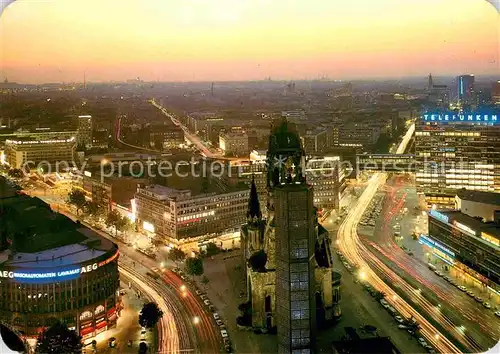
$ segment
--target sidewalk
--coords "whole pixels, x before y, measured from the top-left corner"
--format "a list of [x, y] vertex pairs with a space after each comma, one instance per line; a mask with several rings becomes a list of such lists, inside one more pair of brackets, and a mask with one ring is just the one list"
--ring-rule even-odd
[[[204, 262], [205, 276], [210, 280], [206, 285], [201, 283], [201, 281], [197, 281], [199, 288], [205, 290], [208, 297], [215, 307], [226, 327], [235, 353], [275, 353], [277, 349], [277, 337], [274, 335], [256, 334], [252, 332], [239, 330], [236, 324], [236, 318], [241, 315], [237, 305], [246, 301], [246, 286], [246, 281], [244, 277], [242, 260], [240, 250], [234, 251], [220, 253], [212, 258], [205, 258]], [[245, 296], [241, 297], [239, 296], [243, 292]]]
[[[126, 294], [121, 298], [124, 306], [118, 319], [116, 327], [103, 332], [95, 337], [85, 341], [90, 342], [95, 339], [97, 342], [97, 349], [96, 353], [114, 353], [112, 354], [124, 353], [137, 354], [141, 337], [141, 327], [138, 322], [138, 316], [143, 304], [143, 299], [138, 299], [133, 287], [130, 290], [127, 283], [121, 282], [120, 289], [126, 289]], [[154, 341], [153, 334], [148, 330], [145, 337], [148, 347], [151, 347]], [[114, 336], [116, 339], [116, 348], [110, 348], [108, 340]], [[82, 353], [92, 353], [92, 345], [84, 346]], [[131, 348], [127, 345], [129, 340], [133, 340]]]

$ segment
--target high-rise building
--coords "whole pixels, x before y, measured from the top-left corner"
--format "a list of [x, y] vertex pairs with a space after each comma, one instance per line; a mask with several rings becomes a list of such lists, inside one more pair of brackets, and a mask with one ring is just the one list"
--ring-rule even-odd
[[464, 105], [472, 105], [474, 98], [474, 90], [475, 76], [471, 74], [466, 75], [461, 75], [457, 77], [457, 95], [458, 101]]
[[453, 205], [456, 191], [463, 188], [481, 191], [500, 192], [500, 124], [496, 113], [466, 113], [460, 114], [452, 112], [446, 113], [433, 113], [425, 114], [417, 121], [415, 134], [416, 176], [417, 192], [425, 196], [426, 204], [448, 207]]
[[291, 353], [298, 349], [303, 353], [311, 349], [316, 327], [316, 309], [314, 275], [315, 227], [315, 213], [313, 205], [312, 187], [304, 183], [297, 184], [293, 182], [281, 184], [275, 189], [274, 198], [276, 234], [276, 313], [278, 324], [278, 353]]
[[78, 115], [77, 134], [77, 145], [82, 146], [88, 148], [92, 147], [92, 117], [89, 115]]
[[500, 80], [495, 82], [492, 85], [492, 91], [491, 93], [492, 103], [496, 105], [500, 105]]
[[[277, 329], [279, 353], [309, 353], [313, 351], [317, 320], [322, 319], [328, 320], [340, 315], [338, 289], [340, 279], [333, 274], [328, 232], [318, 223], [316, 210], [313, 204], [313, 187], [306, 182], [307, 176], [304, 166], [306, 157], [299, 137], [294, 126], [285, 120], [274, 125], [269, 139], [269, 148], [267, 154], [267, 205], [265, 213], [260, 213], [257, 189], [253, 180], [252, 185], [247, 220], [241, 231], [243, 252], [245, 258], [249, 299], [252, 310], [250, 325], [256, 328]], [[265, 254], [264, 261], [261, 254]]]

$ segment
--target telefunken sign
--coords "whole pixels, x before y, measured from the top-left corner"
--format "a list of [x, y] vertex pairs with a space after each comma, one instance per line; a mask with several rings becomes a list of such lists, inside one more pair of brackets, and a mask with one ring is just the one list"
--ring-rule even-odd
[[498, 124], [498, 119], [497, 114], [485, 114], [469, 113], [465, 114], [445, 113], [427, 113], [422, 116], [424, 121], [449, 122], [466, 122], [475, 123], [494, 124]]

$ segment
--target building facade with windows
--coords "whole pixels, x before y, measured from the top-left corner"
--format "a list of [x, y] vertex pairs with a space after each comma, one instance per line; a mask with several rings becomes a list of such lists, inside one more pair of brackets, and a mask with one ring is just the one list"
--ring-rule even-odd
[[192, 241], [210, 234], [219, 233], [230, 228], [238, 227], [245, 222], [245, 214], [249, 193], [248, 189], [220, 194], [214, 193], [208, 194], [192, 195], [191, 190], [181, 190], [155, 185], [139, 187], [135, 195], [136, 215], [136, 220], [141, 228], [155, 234], [163, 242], [178, 244]]
[[500, 192], [500, 124], [496, 113], [469, 113], [461, 114], [449, 112], [447, 113], [431, 113], [423, 115], [416, 123], [415, 140], [415, 163], [417, 192], [424, 197], [428, 206], [436, 205], [439, 207], [450, 208], [454, 206], [454, 199], [457, 190], [464, 188], [479, 191]]
[[488, 290], [491, 304], [500, 305], [500, 193], [495, 193], [461, 190], [456, 197], [456, 206], [460, 209], [446, 210], [439, 210], [431, 209], [428, 216], [429, 228], [429, 235], [420, 235], [420, 242], [432, 249], [432, 255], [445, 264], [456, 269], [462, 276], [465, 287], [478, 287], [482, 290]]
[[0, 319], [28, 338], [36, 338], [41, 331], [58, 321], [65, 322], [70, 329], [74, 329], [85, 340], [115, 326], [121, 307], [121, 303], [119, 295], [118, 246], [94, 232], [62, 215], [55, 213], [44, 203], [38, 199], [25, 196], [0, 198], [1, 219], [6, 218], [6, 223], [1, 223], [2, 233], [2, 249], [0, 253]]
[[76, 143], [75, 137], [65, 139], [65, 138], [44, 139], [20, 138], [6, 140], [4, 150], [6, 162], [13, 168], [20, 168], [26, 166], [33, 170], [38, 167], [50, 169], [54, 168], [58, 162], [61, 168], [73, 166]]
[[248, 143], [248, 134], [244, 133], [226, 132], [228, 133], [222, 133], [219, 137], [219, 146], [226, 156], [248, 156], [249, 152]]
[[93, 123], [91, 115], [79, 115], [77, 123], [77, 134], [76, 138], [77, 140], [77, 144], [86, 148], [92, 148], [92, 139]]

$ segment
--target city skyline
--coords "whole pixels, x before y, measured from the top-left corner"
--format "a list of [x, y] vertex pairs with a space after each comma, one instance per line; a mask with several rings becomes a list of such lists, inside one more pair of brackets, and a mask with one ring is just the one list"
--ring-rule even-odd
[[498, 70], [498, 12], [485, 1], [463, 0], [420, 1], [411, 4], [393, 0], [371, 1], [358, 1], [354, 4], [338, 1], [311, 0], [305, 4], [294, 0], [288, 1], [286, 7], [276, 1], [265, 0], [232, 2], [228, 0], [203, 1], [199, 0], [163, 2], [150, 0], [146, 3], [109, 1], [105, 3], [74, 1], [31, 2], [18, 0], [5, 9], [0, 20], [2, 43], [1, 75], [11, 81], [27, 83], [60, 82], [81, 82], [85, 72], [87, 82], [118, 81], [139, 77], [147, 81], [181, 81], [242, 80], [315, 78], [321, 75], [332, 79], [391, 78], [427, 75], [430, 71], [442, 75], [453, 75], [457, 73], [473, 73], [477, 75], [495, 75]]

